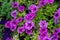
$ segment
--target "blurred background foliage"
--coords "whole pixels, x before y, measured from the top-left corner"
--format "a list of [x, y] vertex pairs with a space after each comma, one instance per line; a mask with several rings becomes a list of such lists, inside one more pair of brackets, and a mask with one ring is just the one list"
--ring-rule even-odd
[[[47, 32], [51, 33], [53, 29], [59, 27], [60, 25], [60, 24], [57, 24], [57, 26], [54, 22], [53, 15], [56, 10], [57, 10], [58, 6], [58, 5], [60, 2], [56, 0], [55, 1], [53, 4], [48, 4], [45, 6], [39, 9], [38, 12], [37, 12], [35, 17], [33, 21], [34, 22], [36, 27], [37, 27], [37, 29], [33, 31], [33, 35], [31, 36], [29, 36], [24, 33], [18, 36], [17, 37], [17, 32], [15, 31], [12, 33], [13, 39], [16, 35], [18, 40], [19, 40], [18, 37], [21, 36], [20, 38], [20, 40], [22, 36], [24, 39], [25, 40], [37, 40], [38, 34], [39, 34], [38, 30], [39, 28], [38, 24], [40, 20], [46, 20], [48, 23], [48, 29], [49, 31]], [[11, 12], [11, 11], [15, 10], [11, 7], [11, 3], [14, 1], [16, 1], [21, 5], [25, 5], [26, 7], [24, 12], [22, 13], [19, 12], [17, 16], [17, 17], [21, 16], [25, 16], [26, 12], [25, 12], [27, 9], [29, 5], [34, 4], [38, 5], [39, 1], [40, 0], [0, 0], [0, 20], [1, 22], [4, 17], [6, 21], [7, 20], [10, 20], [11, 18], [10, 14]], [[2, 38], [3, 31], [4, 29], [4, 25], [0, 24], [0, 38]], [[25, 36], [25, 37], [24, 38], [24, 36]]]

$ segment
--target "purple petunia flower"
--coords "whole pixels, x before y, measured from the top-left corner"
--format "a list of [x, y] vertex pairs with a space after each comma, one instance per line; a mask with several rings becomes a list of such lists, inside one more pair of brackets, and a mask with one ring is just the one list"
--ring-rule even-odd
[[56, 11], [59, 12], [60, 12], [60, 8]]
[[54, 29], [53, 33], [56, 34], [58, 34], [58, 28], [56, 29]]
[[25, 28], [23, 27], [18, 27], [17, 32], [21, 34], [25, 31]]
[[39, 26], [42, 27], [47, 27], [48, 23], [44, 20], [42, 20], [39, 22]]
[[27, 21], [25, 24], [25, 29], [29, 29], [28, 30], [32, 29], [33, 26], [34, 28], [34, 23], [31, 21]]
[[17, 8], [19, 6], [18, 2], [12, 2], [12, 6], [13, 8]]
[[26, 32], [29, 36], [30, 35], [32, 34], [32, 30], [26, 30]]
[[46, 27], [42, 28], [42, 27], [38, 30], [42, 33], [39, 34], [44, 33], [46, 33], [47, 35], [48, 31]]
[[11, 16], [14, 18], [16, 18], [17, 12], [17, 10], [13, 10], [15, 11], [11, 12]]
[[31, 13], [36, 13], [38, 10], [38, 6], [37, 6], [34, 4], [33, 4], [29, 6], [28, 9], [29, 11], [30, 9]]
[[54, 18], [57, 19], [59, 18], [59, 13], [57, 12], [54, 13]]
[[30, 21], [33, 20], [36, 15], [37, 14], [31, 13], [30, 14], [26, 14], [24, 18], [26, 21]]
[[19, 6], [18, 9], [20, 12], [24, 11], [25, 7], [23, 6]]
[[41, 33], [40, 36], [41, 40], [42, 39], [47, 36], [48, 36], [48, 32], [47, 34], [45, 33]]
[[19, 22], [22, 22], [24, 20], [22, 19], [24, 18], [21, 17], [17, 18], [18, 23]]
[[52, 40], [47, 36], [46, 36], [42, 39], [45, 40]]
[[17, 25], [18, 24], [18, 20], [14, 19], [12, 19], [11, 22], [12, 25]]
[[57, 24], [58, 24], [59, 20], [58, 19], [54, 19], [54, 23]]
[[5, 28], [10, 28], [11, 24], [10, 25], [10, 21], [7, 21], [5, 24]]
[[43, 1], [39, 1], [39, 7], [45, 6], [47, 4]]
[[46, 3], [50, 4], [54, 3], [54, 0], [48, 0], [48, 2]]
[[17, 27], [16, 25], [11, 25], [10, 29], [11, 31], [15, 31]]
[[7, 40], [12, 40], [12, 39], [8, 37], [8, 38], [5, 39]]

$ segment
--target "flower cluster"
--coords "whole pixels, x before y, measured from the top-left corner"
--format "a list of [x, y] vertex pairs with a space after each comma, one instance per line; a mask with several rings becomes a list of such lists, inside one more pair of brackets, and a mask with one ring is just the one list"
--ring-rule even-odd
[[40, 0], [39, 3], [39, 7], [45, 6], [47, 4], [51, 4], [55, 1], [53, 0]]
[[29, 6], [28, 9], [29, 11], [30, 9], [31, 13], [36, 13], [38, 10], [38, 6], [37, 6], [34, 4], [33, 4]]
[[55, 12], [54, 13], [54, 17], [53, 15], [54, 19], [55, 24], [57, 24], [59, 20], [58, 20], [60, 17], [60, 8]]
[[5, 24], [5, 28], [10, 28], [11, 32], [12, 31], [16, 30], [17, 26], [18, 23], [21, 22], [22, 22], [23, 18], [19, 17], [20, 18], [9, 20], [11, 21], [7, 21]]
[[[23, 5], [19, 5], [18, 2], [12, 2], [12, 8], [18, 9], [11, 12], [11, 15], [13, 18], [16, 18], [17, 13], [18, 14], [18, 11], [23, 12], [25, 8]], [[18, 10], [18, 11], [17, 10]]]
[[49, 36], [48, 35], [47, 23], [45, 20], [41, 20], [39, 23], [40, 29], [39, 28], [40, 35], [38, 36], [38, 40], [50, 40]]
[[[38, 6], [35, 5], [35, 4], [33, 4], [28, 7], [28, 10], [30, 10], [31, 12], [29, 12], [29, 14], [27, 14], [24, 16], [24, 18], [20, 17], [18, 18], [16, 17], [17, 16], [18, 12], [23, 12], [25, 8], [24, 6], [21, 5], [19, 6], [19, 4], [17, 2], [12, 2], [12, 8], [15, 8], [15, 10], [11, 12], [11, 15], [13, 19], [12, 20], [8, 21], [5, 23], [5, 28], [10, 28], [11, 31], [15, 31], [17, 29], [17, 31], [19, 34], [22, 34], [25, 30], [28, 35], [32, 34], [32, 29], [34, 27], [34, 22], [32, 21], [36, 15], [35, 13], [38, 11]], [[25, 20], [25, 22], [22, 24], [22, 26], [18, 26], [18, 24]], [[18, 9], [16, 10], [16, 9]], [[23, 20], [23, 19], [25, 19]], [[18, 10], [18, 11], [17, 11]]]
[[58, 40], [59, 37], [60, 39], [60, 28], [57, 28], [53, 30], [53, 32], [50, 37], [51, 37], [51, 40]]
[[[40, 0], [38, 6], [34, 4], [31, 4], [30, 7], [29, 5], [27, 9], [29, 10], [28, 14], [24, 15], [23, 17], [21, 16], [17, 18], [17, 15], [20, 11], [20, 13], [25, 12], [24, 9], [25, 11], [25, 6], [23, 5], [19, 5], [19, 3], [17, 2], [12, 2], [12, 8], [16, 9], [15, 10], [11, 12], [12, 19], [6, 22], [5, 24], [5, 28], [9, 28], [11, 32], [12, 30], [12, 32], [16, 30], [17, 30], [18, 35], [19, 34], [22, 34], [24, 32], [29, 35], [31, 35], [33, 31], [33, 27], [35, 27], [35, 25], [33, 21], [33, 20], [36, 15], [37, 10], [38, 12], [39, 7], [41, 7], [47, 4], [51, 4], [55, 1], [53, 0]], [[57, 40], [58, 36], [59, 33], [60, 35], [60, 27], [59, 29], [55, 29], [53, 34], [52, 34], [50, 38], [48, 35], [48, 27], [47, 29], [48, 24], [46, 20], [41, 20], [39, 23], [40, 29], [39, 27], [39, 32], [40, 32], [38, 36], [38, 40], [51, 40], [53, 37], [53, 40]], [[54, 20], [55, 18], [54, 22], [57, 23], [58, 23], [58, 19], [60, 16], [60, 7], [57, 11], [57, 12], [54, 13]], [[22, 22], [22, 25], [20, 26], [17, 25], [20, 23]], [[5, 39], [8, 40], [10, 40], [10, 38]]]

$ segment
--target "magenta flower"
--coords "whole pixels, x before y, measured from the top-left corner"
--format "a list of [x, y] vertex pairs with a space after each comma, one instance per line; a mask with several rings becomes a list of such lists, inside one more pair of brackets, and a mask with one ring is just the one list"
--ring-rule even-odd
[[37, 14], [31, 13], [30, 14], [26, 14], [24, 18], [26, 21], [30, 21], [33, 20], [36, 15]]
[[32, 34], [32, 30], [26, 30], [26, 32], [29, 36], [30, 35]]
[[43, 29], [42, 27], [38, 30], [42, 33], [48, 33], [48, 32], [47, 28], [44, 27]]
[[53, 33], [56, 34], [58, 34], [58, 29], [54, 29]]
[[44, 20], [42, 20], [39, 22], [39, 26], [42, 27], [47, 27], [48, 23]]
[[59, 13], [57, 12], [54, 13], [54, 18], [57, 19], [59, 18]]
[[34, 4], [33, 4], [29, 6], [28, 9], [29, 11], [30, 9], [31, 13], [36, 13], [38, 10], [38, 6], [37, 6]]
[[47, 36], [48, 36], [48, 32], [47, 34], [45, 33], [41, 33], [40, 36], [41, 40], [42, 39]]
[[15, 11], [11, 12], [11, 16], [14, 18], [16, 18], [17, 12], [17, 10], [13, 10]]
[[45, 6], [47, 4], [43, 1], [39, 1], [39, 7]]
[[18, 9], [20, 12], [23, 12], [25, 8], [24, 6], [19, 6]]
[[24, 20], [22, 19], [24, 18], [21, 17], [17, 18], [18, 23], [19, 22], [22, 22]]
[[25, 31], [25, 28], [23, 27], [18, 27], [17, 32], [21, 34]]
[[48, 4], [50, 4], [54, 3], [54, 0], [48, 0]]
[[19, 5], [18, 2], [12, 2], [12, 7], [14, 8], [18, 8]]
[[11, 24], [10, 21], [7, 21], [5, 24], [5, 28], [10, 28]]
[[15, 31], [17, 27], [16, 25], [11, 25], [10, 29], [11, 31]]
[[11, 24], [16, 25], [18, 24], [18, 20], [14, 19], [12, 21], [11, 19]]
[[60, 8], [56, 11], [60, 13]]
[[46, 36], [42, 39], [45, 40], [52, 40], [47, 36]]
[[29, 29], [28, 30], [32, 29], [33, 26], [34, 28], [34, 23], [31, 21], [27, 21], [25, 24], [25, 29]]

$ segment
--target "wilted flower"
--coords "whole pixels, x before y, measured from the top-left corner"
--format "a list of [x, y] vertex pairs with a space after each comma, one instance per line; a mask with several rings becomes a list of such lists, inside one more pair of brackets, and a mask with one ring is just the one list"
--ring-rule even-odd
[[5, 28], [10, 28], [11, 24], [10, 21], [7, 21], [5, 24]]
[[26, 32], [29, 36], [30, 35], [32, 34], [32, 30], [26, 30]]
[[19, 6], [18, 2], [12, 2], [12, 6], [13, 8], [17, 8]]
[[23, 27], [18, 27], [17, 32], [21, 34], [25, 31], [25, 28]]
[[14, 18], [16, 18], [17, 12], [17, 10], [13, 10], [15, 11], [11, 12], [11, 16]]
[[11, 31], [15, 31], [17, 27], [16, 25], [11, 25], [10, 29]]
[[19, 6], [18, 9], [20, 12], [24, 11], [25, 7], [23, 6]]
[[34, 23], [31, 21], [27, 21], [25, 24], [25, 29], [29, 29], [28, 30], [32, 29], [33, 26], [34, 28]]
[[42, 27], [47, 27], [48, 23], [47, 24], [46, 20], [42, 20], [39, 22], [39, 26]]
[[31, 13], [36, 13], [38, 10], [38, 6], [37, 6], [34, 4], [33, 4], [29, 6], [28, 9], [29, 11], [30, 9]]
[[28, 14], [26, 14], [24, 18], [26, 21], [30, 21], [33, 20], [36, 14], [32, 13]]

